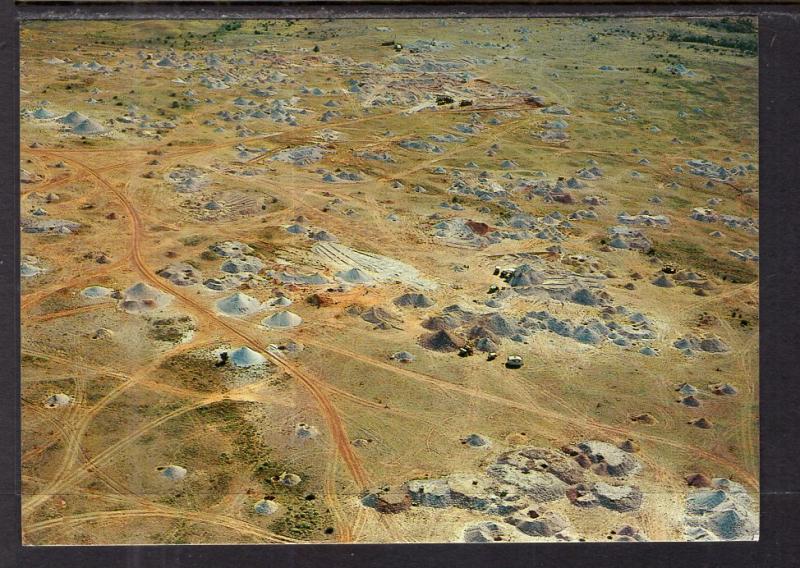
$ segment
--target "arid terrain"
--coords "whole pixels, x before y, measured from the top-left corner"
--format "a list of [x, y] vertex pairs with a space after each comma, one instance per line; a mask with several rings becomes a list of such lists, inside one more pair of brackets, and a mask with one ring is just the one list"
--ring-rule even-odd
[[21, 36], [22, 531], [25, 544], [333, 543], [754, 540], [759, 533], [758, 278], [758, 91], [755, 23], [749, 20], [568, 19], [23, 22]]

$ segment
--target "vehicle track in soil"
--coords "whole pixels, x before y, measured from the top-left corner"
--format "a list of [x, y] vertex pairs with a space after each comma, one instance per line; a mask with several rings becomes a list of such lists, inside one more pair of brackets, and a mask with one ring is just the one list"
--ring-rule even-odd
[[743, 482], [757, 489], [759, 484], [755, 476], [740, 466], [727, 459], [692, 445], [620, 426], [605, 424], [585, 415], [577, 416], [572, 412], [568, 417], [561, 413], [534, 406], [459, 385], [429, 375], [390, 365], [383, 362], [330, 344], [306, 339], [307, 343], [319, 349], [332, 352], [415, 380], [470, 397], [475, 397], [491, 402], [530, 413], [548, 419], [582, 426], [587, 433], [601, 431], [649, 441], [670, 446], [692, 455], [698, 455], [724, 466], [738, 474]]
[[[262, 341], [218, 317], [215, 313], [174, 287], [165, 283], [150, 270], [141, 253], [143, 230], [142, 222], [137, 210], [124, 191], [115, 187], [91, 167], [71, 157], [60, 156], [63, 160], [72, 162], [83, 169], [101, 185], [116, 196], [127, 212], [131, 223], [131, 238], [130, 257], [137, 272], [154, 286], [176, 297], [204, 319], [212, 323], [216, 329], [225, 329], [229, 335], [236, 337], [252, 348], [264, 353], [268, 360], [298, 380], [310, 393], [316, 402], [325, 419], [335, 444], [339, 456], [344, 462], [357, 486], [361, 489], [366, 488], [369, 483], [366, 471], [352, 448], [343, 423], [336, 409], [328, 396], [322, 383], [295, 364], [273, 354]], [[44, 502], [48, 496], [33, 497], [23, 509], [29, 512]]]

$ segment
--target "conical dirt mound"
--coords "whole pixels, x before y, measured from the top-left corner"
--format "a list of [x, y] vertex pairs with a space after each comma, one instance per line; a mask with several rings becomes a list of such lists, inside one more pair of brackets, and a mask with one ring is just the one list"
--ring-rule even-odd
[[233, 364], [238, 367], [243, 367], [245, 368], [262, 364], [266, 361], [265, 357], [253, 350], [247, 347], [242, 347], [230, 353], [230, 358]]
[[301, 317], [289, 311], [282, 311], [262, 320], [262, 325], [272, 328], [291, 328], [300, 325], [303, 321]]
[[508, 281], [509, 285], [513, 287], [526, 287], [540, 284], [544, 281], [545, 276], [542, 272], [527, 264], [523, 264], [516, 269]]
[[216, 305], [218, 310], [225, 314], [235, 316], [242, 316], [256, 313], [262, 309], [261, 303], [256, 299], [240, 292], [234, 294], [218, 301]]
[[88, 117], [76, 111], [73, 111], [58, 119], [58, 122], [62, 123], [67, 125], [76, 126], [89, 119]]
[[156, 300], [161, 296], [161, 292], [148, 284], [140, 282], [130, 287], [123, 292], [124, 300]]
[[713, 425], [708, 419], [704, 418], [700, 418], [700, 419], [694, 421], [693, 424], [695, 426], [702, 429], [710, 429], [714, 426]]
[[420, 343], [424, 348], [436, 351], [445, 352], [449, 352], [456, 351], [465, 345], [464, 341], [456, 336], [444, 330], [440, 330], [431, 334], [427, 334], [421, 338]]
[[119, 307], [129, 313], [137, 313], [149, 311], [162, 307], [169, 303], [172, 297], [144, 283], [139, 282], [124, 291], [122, 297]]
[[41, 119], [49, 119], [55, 116], [54, 114], [46, 109], [42, 108], [38, 108], [33, 114], [34, 118]]
[[358, 268], [352, 268], [346, 271], [341, 271], [336, 273], [337, 277], [346, 282], [353, 283], [369, 283], [373, 281], [371, 277], [363, 271]]
[[87, 135], [104, 133], [106, 130], [101, 124], [96, 121], [92, 119], [88, 119], [73, 127], [72, 132], [76, 134]]
[[287, 307], [293, 303], [292, 300], [285, 296], [281, 296], [272, 299], [267, 302], [268, 306], [273, 308], [278, 307]]
[[738, 390], [731, 384], [726, 383], [722, 384], [712, 385], [711, 389], [714, 394], [721, 395], [734, 395], [738, 393]]

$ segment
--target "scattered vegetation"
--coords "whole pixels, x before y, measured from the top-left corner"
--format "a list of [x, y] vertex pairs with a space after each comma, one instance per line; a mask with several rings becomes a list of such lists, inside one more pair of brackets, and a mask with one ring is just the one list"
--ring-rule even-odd
[[705, 18], [696, 20], [695, 24], [711, 29], [718, 30], [730, 33], [746, 33], [753, 34], [757, 33], [757, 27], [755, 19], [744, 17], [724, 17], [720, 19], [714, 18]]
[[662, 244], [654, 244], [652, 254], [662, 260], [676, 265], [693, 269], [710, 274], [724, 281], [732, 283], [750, 283], [756, 280], [757, 274], [751, 265], [732, 258], [718, 258], [709, 254], [704, 248], [697, 244], [684, 240], [672, 239]]
[[709, 34], [698, 34], [688, 33], [674, 30], [668, 33], [667, 40], [674, 42], [678, 42], [702, 44], [733, 49], [748, 55], [757, 55], [758, 43], [757, 37], [716, 37]]
[[196, 235], [190, 235], [186, 237], [181, 238], [180, 241], [184, 246], [195, 246], [209, 239], [204, 235], [194, 234]]
[[227, 390], [224, 379], [224, 368], [218, 368], [214, 366], [214, 361], [209, 358], [204, 358], [191, 353], [177, 355], [162, 362], [161, 369], [165, 369], [171, 382], [177, 383], [181, 386], [203, 392], [212, 392], [218, 390]]

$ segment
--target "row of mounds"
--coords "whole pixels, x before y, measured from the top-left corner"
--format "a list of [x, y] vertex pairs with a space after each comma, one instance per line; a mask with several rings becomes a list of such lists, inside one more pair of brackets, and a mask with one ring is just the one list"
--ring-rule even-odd
[[616, 225], [608, 228], [609, 239], [607, 243], [605, 239], [600, 240], [602, 245], [599, 250], [602, 252], [611, 252], [612, 249], [641, 251], [646, 253], [652, 249], [652, 242], [647, 236], [644, 230], [627, 226]]
[[479, 315], [464, 308], [457, 304], [453, 304], [442, 309], [441, 315], [427, 317], [422, 323], [422, 327], [431, 331], [452, 330], [472, 321]]
[[[642, 342], [653, 340], [657, 337], [653, 322], [646, 316], [638, 312], [633, 313], [623, 306], [607, 306], [602, 309], [600, 318], [585, 318], [581, 320], [561, 319], [544, 310], [536, 312], [529, 312], [519, 320], [519, 325], [529, 333], [548, 331], [562, 337], [570, 338], [582, 344], [599, 346], [607, 342], [622, 348], [630, 348]], [[645, 345], [639, 352], [646, 354], [656, 354], [652, 347]]]
[[[331, 271], [335, 271], [336, 278], [346, 287], [366, 286], [377, 285], [381, 283], [404, 283], [417, 290], [424, 289], [432, 290], [438, 287], [437, 283], [424, 277], [416, 267], [396, 259], [378, 254], [355, 249], [329, 240], [317, 242], [310, 251], [317, 256], [320, 262], [328, 267]], [[415, 299], [427, 305], [431, 300], [420, 297]], [[316, 234], [318, 241], [321, 232]]]
[[[639, 450], [638, 445], [633, 439], [626, 439], [617, 446], [601, 441], [587, 441], [574, 446], [565, 446], [561, 451], [573, 458], [580, 467], [591, 472], [598, 477], [608, 477], [624, 480], [640, 472], [642, 468], [641, 463], [631, 455]], [[601, 507], [620, 512], [635, 511], [641, 507], [644, 497], [643, 493], [638, 486], [618, 481], [609, 483], [601, 480], [594, 481], [587, 479], [586, 481], [572, 485], [566, 491], [567, 497], [573, 505], [583, 508]]]
[[708, 335], [701, 337], [692, 334], [688, 334], [674, 341], [673, 346], [681, 351], [684, 355], [691, 356], [699, 352], [717, 354], [729, 352], [730, 348], [721, 338], [715, 335]]
[[[525, 514], [517, 514], [503, 521], [487, 520], [467, 524], [462, 530], [461, 537], [462, 542], [471, 543], [527, 542], [534, 541], [567, 542], [574, 541], [585, 542], [585, 538], [576, 537], [567, 519], [558, 513], [548, 511], [540, 512], [535, 509], [531, 509]], [[638, 528], [628, 525], [624, 525], [617, 529], [610, 531], [606, 538], [614, 542], [640, 542], [649, 540]]]
[[566, 446], [561, 450], [575, 459], [576, 463], [585, 469], [591, 469], [596, 474], [614, 477], [625, 477], [638, 473], [642, 467], [639, 461], [630, 454], [637, 449], [633, 440], [627, 440], [621, 444], [624, 449], [605, 442], [592, 440], [580, 443], [576, 446]]
[[22, 112], [22, 116], [26, 118], [32, 118], [42, 121], [55, 119], [55, 121], [61, 125], [65, 132], [83, 136], [90, 135], [106, 134], [109, 130], [98, 121], [74, 110], [57, 118], [57, 114], [50, 111], [43, 107], [40, 107], [35, 110], [26, 110]]
[[695, 271], [680, 270], [674, 273], [674, 279], [678, 284], [694, 290], [697, 295], [701, 291], [707, 292], [715, 290], [715, 288], [708, 277]]
[[[706, 296], [717, 289], [714, 284], [707, 278], [693, 271], [678, 271], [672, 267], [666, 266], [651, 280], [651, 284], [663, 288], [674, 288], [676, 285], [685, 287], [693, 290], [695, 295]], [[674, 277], [669, 276], [674, 274]]]
[[430, 350], [441, 352], [458, 352], [463, 356], [472, 354], [475, 350], [487, 353], [495, 353], [499, 350], [500, 338], [512, 336], [521, 340], [521, 335], [524, 331], [511, 320], [499, 313], [489, 314], [481, 314], [469, 311], [456, 304], [443, 308], [441, 315], [434, 315], [422, 321], [422, 327], [432, 331], [419, 337], [420, 346]]
[[[577, 536], [571, 522], [566, 516], [543, 505], [566, 497], [576, 508], [600, 507], [621, 513], [639, 510], [643, 500], [643, 493], [638, 487], [618, 482], [614, 483], [588, 479], [584, 470], [567, 453], [543, 448], [526, 447], [503, 454], [487, 471], [489, 475], [453, 474], [443, 478], [415, 479], [397, 487], [386, 486], [363, 495], [362, 504], [385, 514], [399, 514], [417, 506], [443, 509], [454, 507], [478, 511], [501, 518], [471, 523], [464, 527], [461, 537], [464, 542], [508, 542], [541, 539], [560, 541], [586, 540]], [[617, 473], [638, 471], [628, 460], [614, 454], [618, 449], [609, 444], [593, 441], [580, 444], [584, 449], [582, 455], [591, 454], [598, 462], [606, 460], [597, 450], [605, 451], [611, 455], [612, 471]], [[639, 530], [624, 524], [620, 529], [609, 531], [608, 540], [625, 542], [648, 540]]]
[[[476, 350], [487, 353], [487, 361], [496, 360], [499, 349], [499, 342], [491, 332], [479, 326], [475, 326], [469, 333], [469, 339], [465, 340], [449, 331], [441, 330], [420, 336], [419, 344], [428, 350], [448, 353], [457, 351], [459, 356], [464, 357], [472, 356]], [[504, 366], [510, 369], [517, 369], [523, 367], [523, 358], [518, 355], [509, 355]]]
[[686, 479], [691, 489], [685, 501], [684, 534], [685, 538], [690, 541], [743, 540], [757, 540], [759, 531], [759, 523], [758, 514], [754, 511], [752, 499], [742, 485], [725, 478], [710, 478], [703, 474], [690, 474]]
[[45, 234], [68, 235], [75, 233], [81, 228], [81, 224], [75, 221], [60, 219], [33, 219], [30, 218], [21, 220], [20, 224], [22, 232], [36, 234]]
[[[577, 508], [599, 507], [618, 512], [636, 511], [641, 507], [644, 496], [639, 487], [626, 481], [641, 470], [641, 464], [629, 453], [609, 443], [597, 441], [586, 441], [559, 451], [546, 448], [524, 447], [503, 453], [483, 473], [475, 475], [456, 473], [440, 478], [413, 479], [396, 488], [387, 487], [365, 493], [362, 497], [363, 504], [383, 512], [394, 513], [401, 512], [413, 506], [439, 508], [458, 507], [506, 517], [506, 522], [530, 536], [552, 536], [564, 529], [563, 523], [548, 524], [558, 519], [541, 507], [542, 503], [554, 502], [565, 498]], [[473, 435], [462, 441], [479, 438], [481, 443], [472, 447], [488, 447], [483, 437]], [[632, 441], [628, 440], [621, 445], [635, 451]]]
[[535, 258], [511, 270], [501, 270], [498, 275], [510, 286], [513, 291], [522, 296], [536, 296], [590, 307], [610, 305], [611, 297], [603, 288], [602, 282], [607, 278], [603, 275], [587, 276], [572, 270], [555, 270], [548, 266], [545, 261], [539, 258]]
[[[702, 401], [700, 391], [692, 385], [684, 382], [678, 385], [675, 390], [681, 398], [677, 399], [677, 402], [692, 408], [697, 408], [702, 406]], [[729, 383], [714, 383], [708, 385], [708, 389], [711, 394], [718, 396], [732, 396], [738, 394], [738, 389]]]

